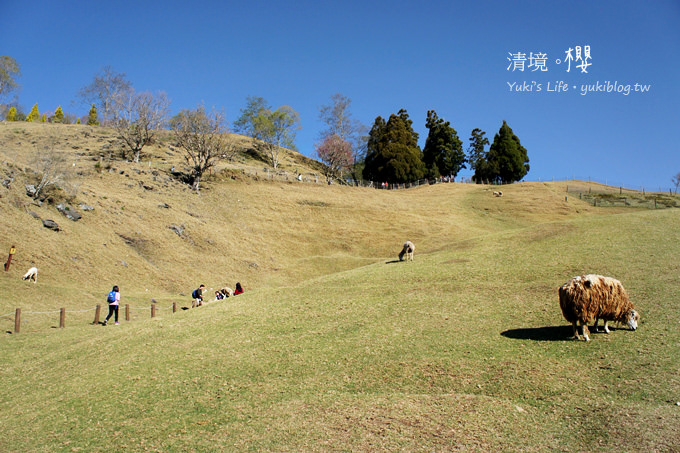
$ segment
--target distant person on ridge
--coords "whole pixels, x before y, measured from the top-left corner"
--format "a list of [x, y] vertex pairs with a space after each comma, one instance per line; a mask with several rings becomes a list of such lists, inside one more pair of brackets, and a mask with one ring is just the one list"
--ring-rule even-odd
[[244, 292], [242, 287], [239, 281], [238, 283], [237, 281], [236, 286], [234, 292], [234, 296], [237, 295], [241, 294]]

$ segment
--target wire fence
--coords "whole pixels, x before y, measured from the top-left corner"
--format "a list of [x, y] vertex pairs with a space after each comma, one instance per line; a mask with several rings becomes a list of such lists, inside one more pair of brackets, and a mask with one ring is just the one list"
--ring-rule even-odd
[[[302, 173], [292, 173], [285, 170], [276, 170], [265, 167], [260, 170], [250, 168], [241, 170], [243, 174], [253, 178], [274, 181], [298, 182], [308, 184], [341, 184], [349, 186], [380, 189], [385, 190], [403, 190], [428, 185], [453, 183], [460, 184], [477, 184], [469, 177], [462, 176], [457, 178], [449, 177], [441, 177], [433, 179], [424, 179], [407, 183], [396, 183], [361, 180], [333, 178], [329, 181], [324, 174], [310, 172]], [[525, 179], [519, 182], [537, 182], [541, 183], [554, 182], [561, 182], [568, 183], [570, 193], [614, 193], [618, 191], [639, 192], [643, 194], [659, 193], [660, 194], [677, 195], [678, 188], [670, 186], [665, 187], [659, 186], [650, 187], [642, 185], [631, 185], [589, 177], [574, 177]], [[492, 182], [486, 182], [487, 185], [499, 185]]]
[[[45, 331], [49, 329], [65, 328], [66, 326], [103, 325], [108, 312], [108, 305], [103, 306], [99, 303], [96, 307], [80, 310], [62, 308], [58, 310], [44, 311], [23, 311], [19, 307], [12, 313], [0, 315], [0, 328], [7, 333], [18, 334]], [[157, 317], [164, 312], [173, 314], [180, 310], [186, 310], [197, 307], [194, 302], [188, 306], [181, 306], [176, 301], [169, 306], [161, 306], [157, 303], [152, 303], [146, 307], [133, 307], [129, 304], [121, 305], [119, 309], [119, 322], [128, 322]], [[210, 304], [217, 301], [205, 301], [202, 305]]]

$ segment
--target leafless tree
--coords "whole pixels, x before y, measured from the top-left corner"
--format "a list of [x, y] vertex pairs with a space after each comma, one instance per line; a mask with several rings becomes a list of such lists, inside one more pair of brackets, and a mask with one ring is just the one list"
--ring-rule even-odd
[[66, 183], [70, 180], [71, 170], [68, 160], [65, 154], [56, 151], [54, 147], [55, 139], [50, 139], [41, 151], [40, 149], [32, 165], [38, 176], [38, 182], [31, 197], [36, 200], [41, 199], [49, 187], [53, 186], [60, 186]]
[[104, 125], [108, 125], [113, 119], [113, 112], [115, 99], [122, 93], [129, 92], [132, 88], [132, 84], [126, 77], [125, 73], [118, 73], [110, 66], [105, 66], [94, 78], [92, 83], [80, 89], [77, 95], [81, 102], [89, 107], [90, 105], [95, 104], [98, 108], [100, 122]]
[[[353, 164], [355, 166], [365, 158], [368, 130], [360, 121], [353, 119], [352, 115], [350, 111], [351, 99], [340, 94], [335, 94], [331, 96], [331, 104], [319, 107], [319, 119], [328, 126], [321, 134], [321, 143], [325, 142], [329, 137], [336, 136], [351, 145]], [[353, 174], [354, 179], [359, 180], [358, 176]]]
[[207, 114], [204, 106], [200, 105], [194, 110], [183, 110], [170, 121], [170, 125], [174, 133], [178, 146], [183, 149], [185, 159], [192, 169], [192, 188], [199, 193], [201, 178], [206, 171], [215, 166], [217, 162], [232, 155], [234, 145], [226, 136], [228, 131], [223, 113], [214, 110]]
[[322, 143], [316, 145], [316, 151], [317, 155], [326, 166], [324, 170], [324, 174], [329, 182], [334, 178], [342, 175], [342, 172], [351, 166], [353, 162], [353, 156], [351, 144], [343, 139], [338, 135], [333, 134], [325, 137]]
[[678, 189], [680, 186], [680, 171], [679, 173], [675, 175], [672, 179], [672, 183], [673, 183], [675, 187], [675, 192], [677, 196], [678, 190]]
[[139, 162], [140, 157], [143, 147], [152, 143], [155, 133], [164, 126], [168, 118], [170, 105], [170, 101], [165, 93], [159, 92], [155, 95], [149, 92], [137, 93], [132, 89], [118, 93], [114, 99], [113, 110], [113, 125], [121, 139], [132, 153], [134, 162]]
[[20, 66], [13, 57], [5, 56], [0, 56], [0, 101], [6, 97], [10, 97], [8, 95], [14, 91], [18, 90], [19, 86], [15, 79], [21, 76]]

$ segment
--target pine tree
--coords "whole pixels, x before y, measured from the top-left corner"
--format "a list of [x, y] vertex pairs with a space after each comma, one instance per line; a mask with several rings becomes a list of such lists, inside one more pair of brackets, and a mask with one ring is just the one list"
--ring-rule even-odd
[[465, 156], [462, 149], [462, 141], [458, 138], [456, 130], [451, 127], [449, 122], [446, 122], [442, 119], [433, 111], [428, 111], [426, 125], [429, 131], [423, 151], [423, 159], [426, 169], [427, 176], [430, 178], [437, 178], [440, 176], [451, 176], [455, 177], [462, 168], [465, 168]]
[[521, 146], [519, 138], [515, 135], [510, 127], [503, 120], [503, 124], [495, 137], [488, 154], [488, 163], [491, 168], [489, 176], [490, 180], [506, 184], [521, 180], [529, 172], [529, 161], [527, 150]]
[[17, 121], [17, 111], [16, 107], [11, 107], [7, 114], [6, 119], [8, 121]]
[[418, 134], [413, 131], [412, 123], [406, 111], [402, 109], [396, 115], [392, 114], [386, 123], [381, 117], [376, 118], [374, 125], [369, 135], [366, 159], [363, 174], [364, 179], [379, 182], [402, 183], [416, 181], [423, 178], [425, 174], [425, 167], [422, 160], [422, 152], [418, 146]]
[[45, 113], [41, 115], [41, 119], [40, 122], [45, 123], [47, 122], [47, 114]]
[[52, 120], [55, 123], [63, 123], [64, 119], [64, 114], [61, 106], [59, 106], [56, 110]]
[[487, 163], [487, 152], [484, 146], [489, 145], [489, 141], [485, 136], [485, 132], [476, 127], [471, 133], [470, 142], [467, 161], [470, 167], [474, 172], [473, 180], [480, 184], [483, 180], [488, 179], [488, 171], [489, 167]]
[[90, 126], [98, 126], [99, 124], [97, 116], [97, 111], [96, 107], [93, 103], [92, 106], [89, 112], [88, 119], [88, 123], [86, 123]]
[[38, 104], [35, 104], [32, 109], [29, 115], [27, 116], [26, 121], [29, 122], [39, 121], [40, 119], [40, 115], [38, 107]]

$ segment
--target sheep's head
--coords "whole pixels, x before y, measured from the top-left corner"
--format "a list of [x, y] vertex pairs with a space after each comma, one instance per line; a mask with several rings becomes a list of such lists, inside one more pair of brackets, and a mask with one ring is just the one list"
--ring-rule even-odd
[[627, 324], [630, 329], [634, 331], [637, 329], [638, 323], [640, 317], [638, 313], [634, 310], [630, 310], [632, 311], [629, 314]]

